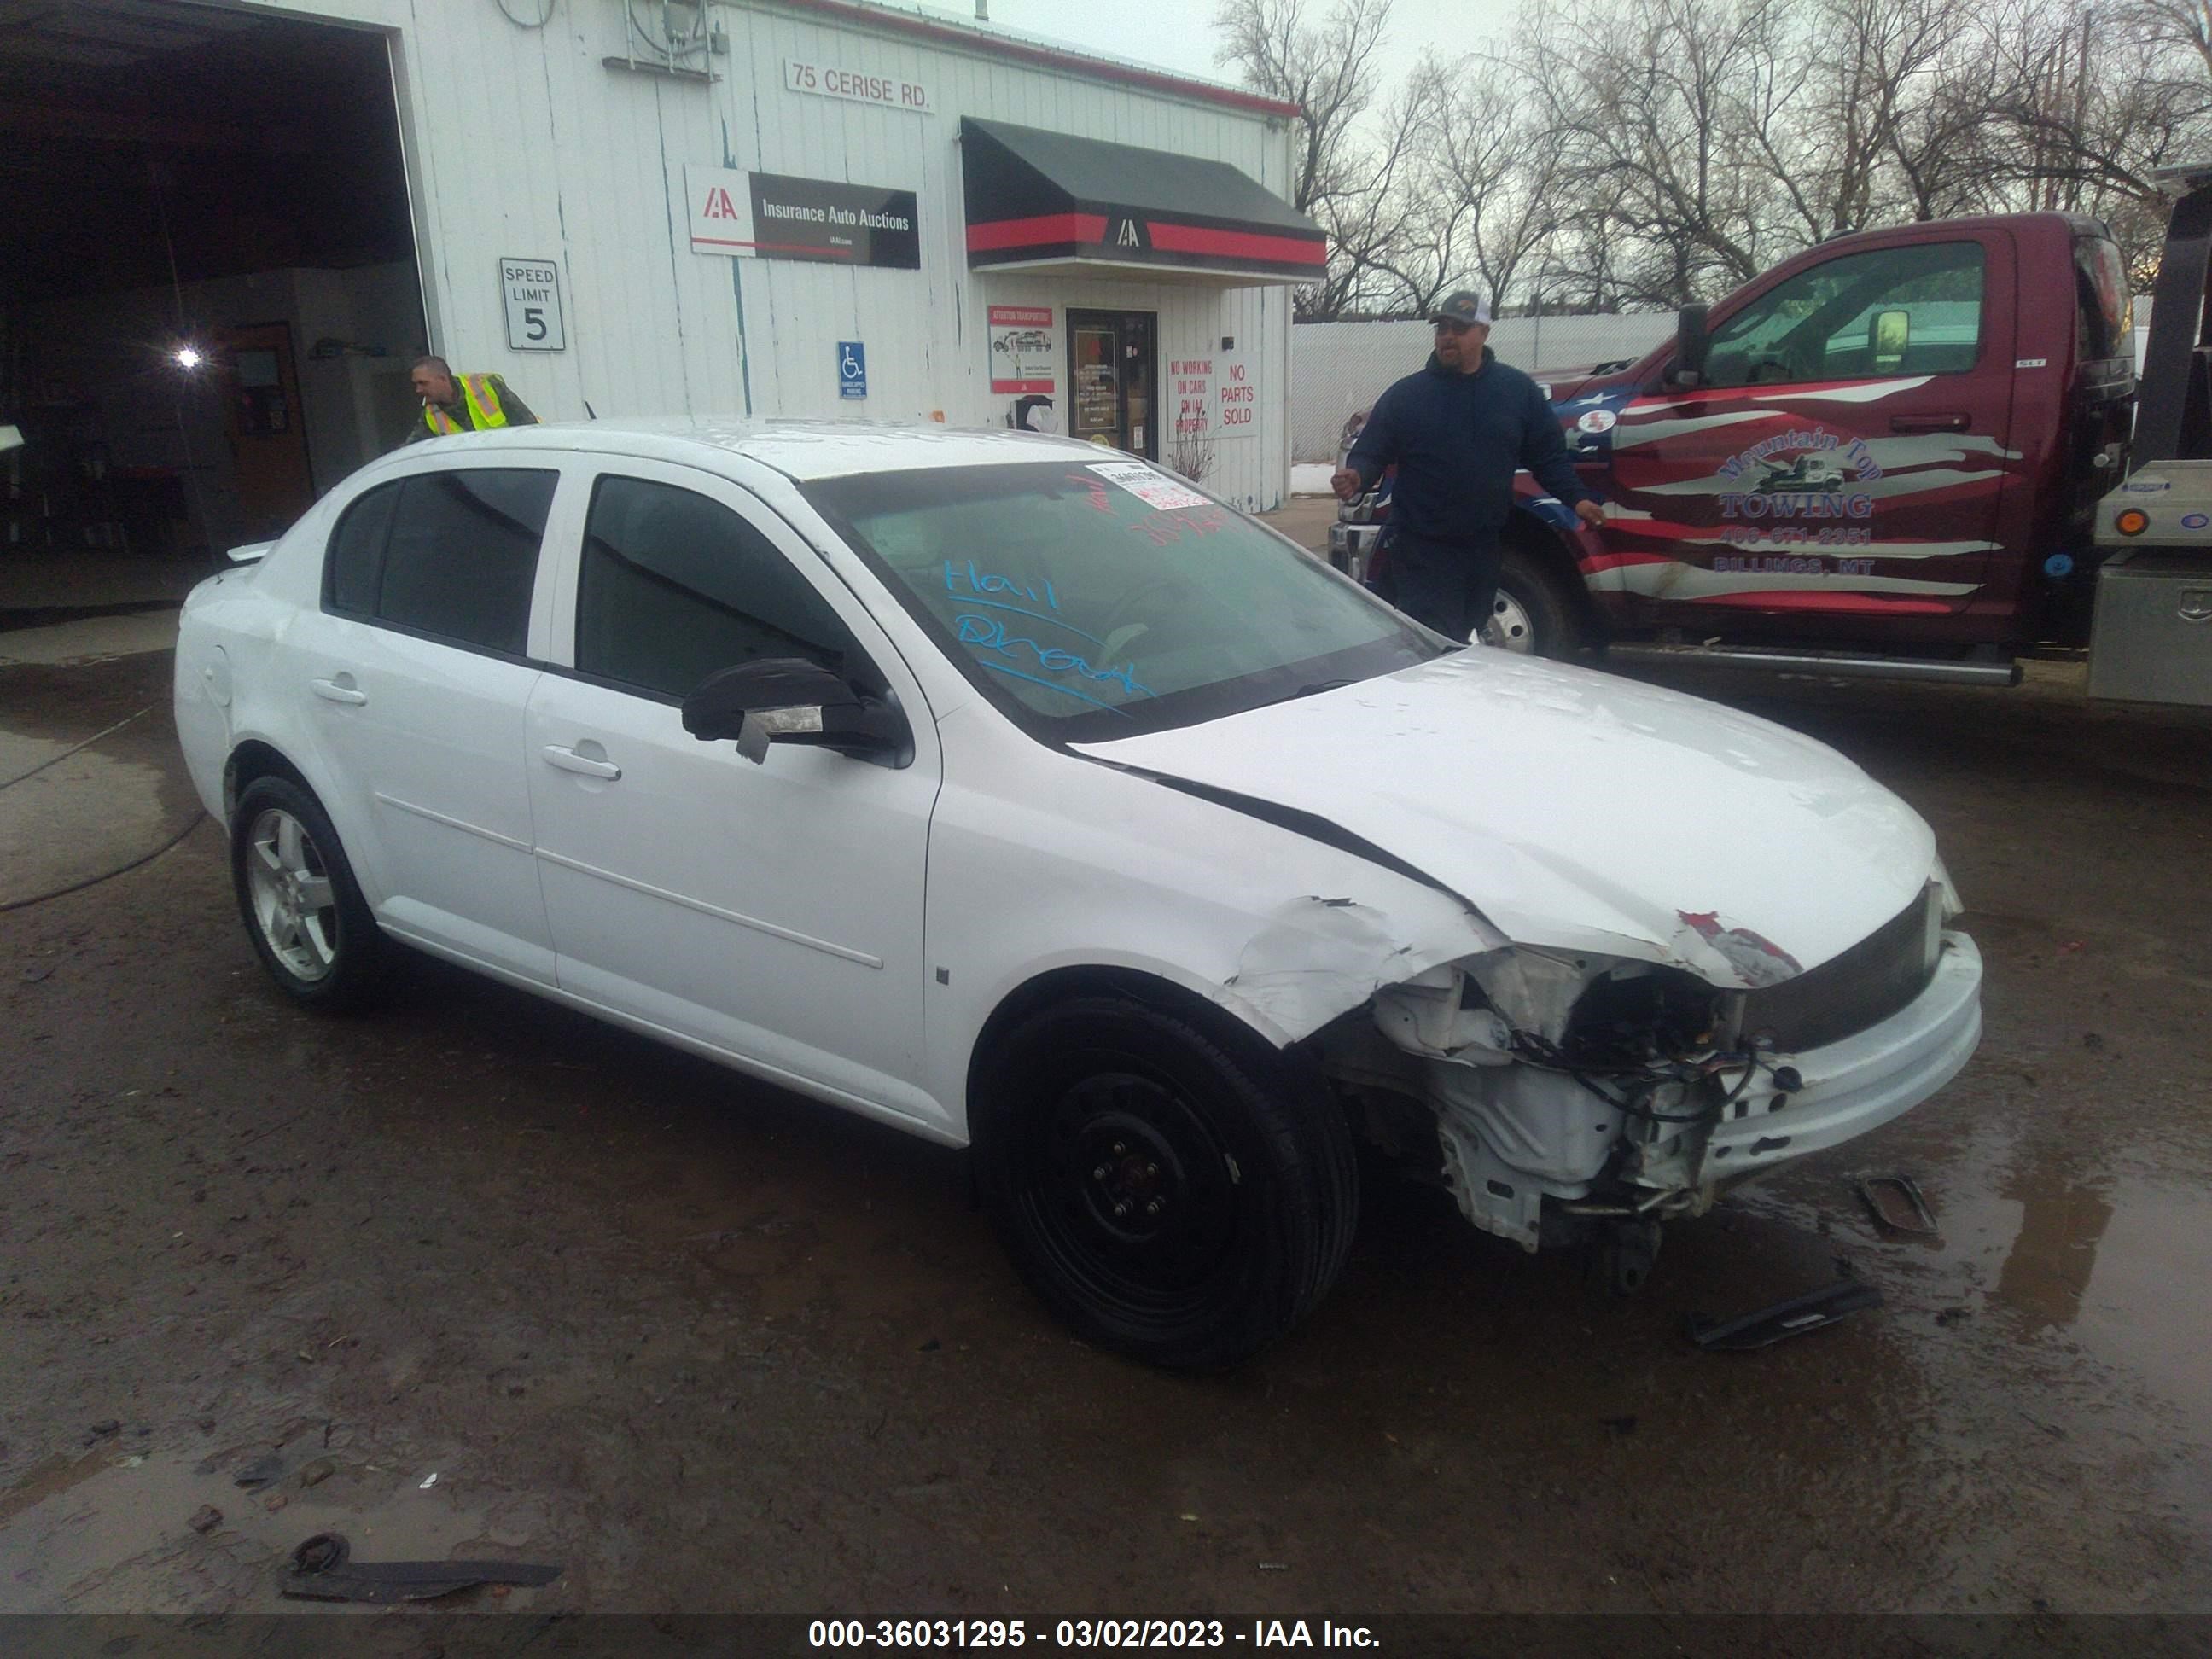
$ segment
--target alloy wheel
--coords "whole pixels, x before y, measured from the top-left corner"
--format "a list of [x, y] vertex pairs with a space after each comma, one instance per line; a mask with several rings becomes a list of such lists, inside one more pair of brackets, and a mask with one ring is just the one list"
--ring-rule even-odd
[[249, 833], [246, 864], [252, 916], [270, 951], [288, 971], [304, 982], [325, 980], [336, 965], [338, 946], [338, 923], [336, 896], [322, 854], [301, 822], [286, 811], [270, 807], [255, 817]]

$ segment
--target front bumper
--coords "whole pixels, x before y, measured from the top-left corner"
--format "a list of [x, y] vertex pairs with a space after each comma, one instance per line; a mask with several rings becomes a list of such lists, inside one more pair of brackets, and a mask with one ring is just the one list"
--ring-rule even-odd
[[[1935, 1094], [1963, 1068], [1980, 1038], [1981, 957], [1969, 937], [1945, 933], [1932, 975], [1906, 1006], [1843, 1038], [1790, 1051], [1764, 1050], [1756, 1081], [1718, 1117], [1690, 1123], [1643, 1120], [1596, 1105], [1588, 1085], [1564, 1071], [1516, 1063], [1508, 1057], [1504, 1023], [1492, 1016], [1498, 1036], [1480, 1040], [1480, 1017], [1461, 1014], [1456, 988], [1443, 992], [1445, 1030], [1423, 1035], [1421, 1002], [1436, 1000], [1439, 990], [1400, 988], [1377, 996], [1376, 1036], [1420, 1068], [1418, 1089], [1434, 1116], [1447, 1182], [1470, 1222], [1534, 1251], [1547, 1239], [1573, 1237], [1571, 1223], [1553, 1232], [1552, 1218], [1642, 1217], [1655, 1219], [1704, 1211], [1719, 1192], [1871, 1131]], [[1340, 1079], [1379, 1082], [1384, 1068], [1341, 1049], [1334, 1058]]]
[[1975, 1050], [1981, 1031], [1982, 960], [1972, 940], [1962, 933], [1945, 933], [1936, 971], [1921, 995], [1898, 1013], [1846, 1038], [1778, 1059], [1798, 1071], [1802, 1085], [1792, 1094], [1754, 1091], [1715, 1127], [1706, 1144], [1704, 1172], [1706, 1180], [1732, 1186], [1792, 1160], [1852, 1139], [1892, 1120], [1940, 1090], [1962, 1069]]
[[1328, 544], [1329, 562], [1362, 583], [1367, 580], [1372, 556], [1382, 536], [1382, 525], [1361, 525], [1340, 522], [1329, 526]]

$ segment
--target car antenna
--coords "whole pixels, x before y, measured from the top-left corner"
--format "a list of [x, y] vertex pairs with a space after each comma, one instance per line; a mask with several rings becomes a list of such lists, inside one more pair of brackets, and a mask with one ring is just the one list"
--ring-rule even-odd
[[584, 401], [584, 405], [586, 410], [587, 417], [594, 422], [597, 416], [587, 399]]

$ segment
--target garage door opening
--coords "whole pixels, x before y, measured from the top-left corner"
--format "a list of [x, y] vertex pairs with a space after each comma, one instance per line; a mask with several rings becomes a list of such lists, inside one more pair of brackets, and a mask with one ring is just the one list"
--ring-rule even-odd
[[8, 204], [9, 254], [0, 265], [0, 610], [25, 573], [113, 568], [149, 561], [198, 569], [228, 547], [277, 534], [322, 492], [404, 436], [416, 410], [407, 372], [428, 337], [387, 41], [377, 33], [174, 0], [0, 0], [0, 185]]

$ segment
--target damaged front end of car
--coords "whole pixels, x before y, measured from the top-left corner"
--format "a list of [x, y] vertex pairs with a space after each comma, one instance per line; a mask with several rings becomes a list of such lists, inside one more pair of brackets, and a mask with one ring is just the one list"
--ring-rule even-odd
[[[1929, 1096], [1963, 1066], [1978, 1035], [1979, 960], [1970, 940], [1942, 927], [1955, 902], [1939, 879], [1859, 945], [1807, 972], [1777, 951], [1733, 949], [1700, 968], [1516, 944], [1447, 963], [1377, 991], [1367, 1005], [1316, 1034], [1318, 1057], [1371, 1138], [1417, 1173], [1439, 1175], [1471, 1223], [1528, 1249], [1594, 1241], [1616, 1247], [1618, 1287], [1634, 1288], [1656, 1252], [1659, 1221], [1705, 1212], [1722, 1189], [1864, 1132]], [[1684, 912], [1684, 923], [1708, 945], [1717, 935], [1711, 918]]]

